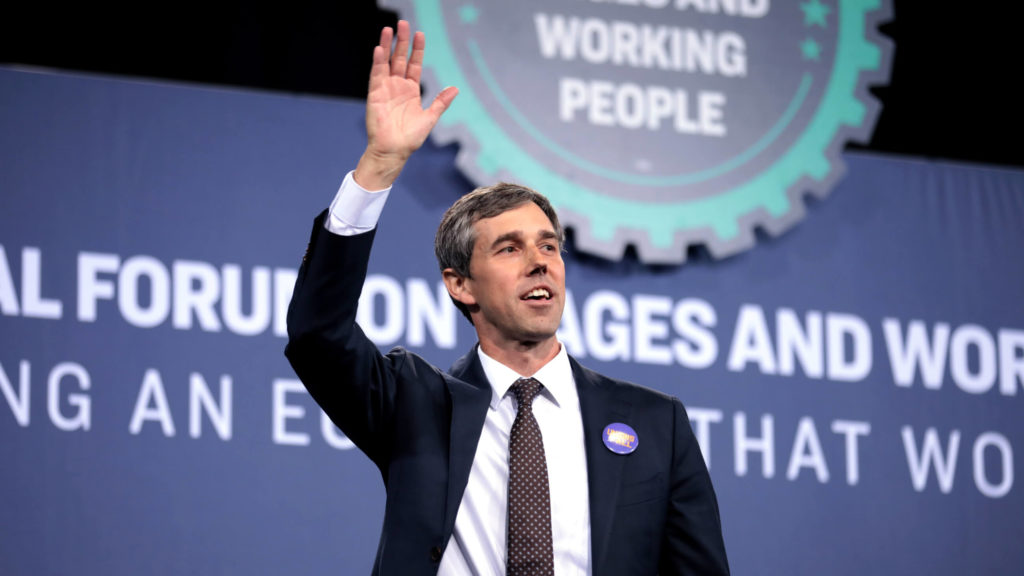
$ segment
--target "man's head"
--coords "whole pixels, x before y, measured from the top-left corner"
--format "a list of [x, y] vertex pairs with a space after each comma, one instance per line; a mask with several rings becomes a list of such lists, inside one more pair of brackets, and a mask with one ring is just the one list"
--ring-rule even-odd
[[549, 329], [553, 332], [560, 320], [564, 299], [564, 266], [561, 259], [564, 234], [554, 210], [544, 196], [524, 186], [499, 182], [492, 186], [479, 188], [459, 199], [443, 216], [435, 238], [435, 253], [450, 294], [456, 305], [479, 330], [496, 330], [512, 338], [519, 331], [525, 338], [534, 330], [538, 335]]

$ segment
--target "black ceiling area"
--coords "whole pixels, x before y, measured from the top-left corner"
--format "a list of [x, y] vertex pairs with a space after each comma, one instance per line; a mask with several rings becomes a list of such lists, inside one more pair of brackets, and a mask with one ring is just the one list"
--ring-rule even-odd
[[[171, 3], [102, 4], [86, 3], [23, 3], [5, 8], [0, 25], [0, 65], [34, 67], [338, 97], [363, 98], [372, 50], [382, 26], [393, 25], [399, 15], [379, 8], [373, 0], [301, 1], [286, 3], [203, 3], [187, 1]], [[1024, 166], [1021, 76], [1021, 33], [1014, 3], [964, 3], [893, 0], [893, 19], [880, 29], [896, 43], [889, 85], [872, 89], [883, 105], [872, 139], [866, 144], [848, 144], [848, 149], [932, 159], [1017, 167]]]

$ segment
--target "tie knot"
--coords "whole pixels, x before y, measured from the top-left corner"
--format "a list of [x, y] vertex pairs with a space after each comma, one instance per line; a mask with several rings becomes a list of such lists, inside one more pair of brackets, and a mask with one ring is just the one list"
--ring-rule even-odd
[[519, 408], [530, 407], [534, 398], [541, 388], [542, 384], [534, 378], [519, 378], [512, 386], [512, 391], [516, 398]]

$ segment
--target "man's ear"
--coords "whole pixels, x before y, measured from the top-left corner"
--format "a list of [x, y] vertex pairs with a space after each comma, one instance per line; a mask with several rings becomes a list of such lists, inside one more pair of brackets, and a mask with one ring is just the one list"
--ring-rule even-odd
[[451, 297], [457, 301], [468, 307], [472, 306], [476, 304], [476, 300], [473, 294], [470, 279], [461, 275], [452, 268], [447, 268], [441, 273], [447, 290]]

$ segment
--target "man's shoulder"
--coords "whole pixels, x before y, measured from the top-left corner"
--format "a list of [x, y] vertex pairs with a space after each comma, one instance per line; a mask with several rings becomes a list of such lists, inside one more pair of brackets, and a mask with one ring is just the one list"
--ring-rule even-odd
[[403, 370], [408, 370], [414, 373], [422, 375], [434, 375], [444, 377], [451, 377], [448, 373], [420, 355], [402, 346], [394, 346], [384, 355], [397, 365], [401, 366]]
[[395, 346], [387, 352], [386, 357], [400, 367], [400, 371], [408, 377], [419, 380], [426, 379], [445, 383], [450, 386], [454, 383], [469, 384], [473, 387], [480, 387], [482, 381], [486, 385], [486, 380], [480, 367], [475, 346], [463, 356], [456, 361], [448, 370], [444, 370], [415, 352], [401, 346]]

